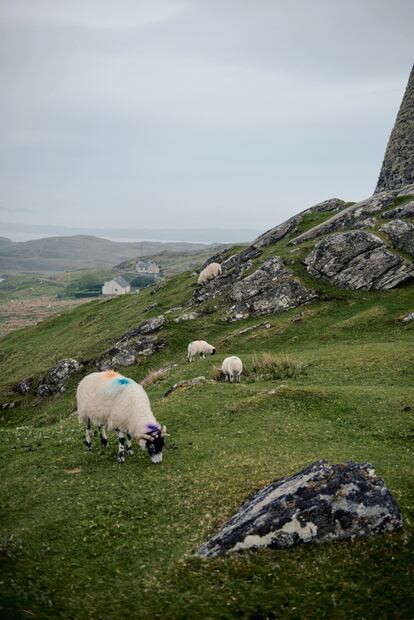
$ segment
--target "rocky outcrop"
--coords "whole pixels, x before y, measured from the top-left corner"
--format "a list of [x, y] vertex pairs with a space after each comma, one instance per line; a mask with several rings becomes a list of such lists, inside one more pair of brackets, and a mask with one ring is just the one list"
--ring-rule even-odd
[[310, 212], [328, 212], [335, 211], [345, 208], [346, 202], [340, 199], [336, 198], [331, 198], [315, 205], [309, 208], [305, 213]]
[[380, 211], [393, 203], [397, 192], [385, 192], [368, 198], [342, 210], [324, 222], [312, 228], [291, 240], [287, 245], [296, 245], [305, 241], [311, 240], [323, 235], [348, 228], [355, 228], [364, 227], [372, 225], [372, 220], [367, 219], [374, 214]]
[[300, 214], [293, 217], [271, 229], [267, 231], [254, 240], [251, 247], [258, 248], [265, 247], [276, 243], [283, 238], [288, 234], [294, 230], [298, 224], [302, 221], [303, 216], [304, 215]]
[[375, 193], [391, 189], [397, 189], [414, 182], [414, 66], [413, 66], [402, 102], [392, 131], [389, 139]]
[[189, 380], [185, 380], [179, 381], [172, 386], [164, 393], [163, 397], [168, 397], [169, 395], [177, 390], [185, 390], [204, 383], [206, 382], [206, 378], [204, 376], [200, 376]]
[[229, 293], [230, 299], [236, 303], [230, 309], [230, 315], [235, 319], [244, 318], [248, 316], [255, 316], [282, 311], [307, 303], [316, 297], [315, 293], [307, 289], [296, 279], [292, 278], [292, 274], [278, 257], [273, 257], [265, 262], [252, 274], [233, 285]]
[[120, 341], [113, 347], [96, 360], [95, 364], [98, 370], [102, 370], [115, 369], [132, 365], [138, 363], [140, 357], [148, 357], [160, 351], [166, 346], [166, 342], [153, 335], [148, 335], [129, 339], [124, 341]]
[[[390, 210], [383, 213], [381, 217], [387, 219], [393, 218], [408, 217], [414, 217], [414, 200], [405, 203], [395, 208]], [[413, 190], [414, 193], [414, 187]]]
[[158, 330], [163, 326], [165, 322], [165, 318], [162, 314], [158, 316], [141, 323], [127, 332], [120, 338], [118, 342], [126, 341], [130, 339], [135, 337], [149, 334], [154, 332]]
[[390, 238], [394, 247], [405, 252], [414, 258], [414, 225], [406, 221], [397, 219], [383, 225], [380, 229], [380, 231], [385, 232]]
[[189, 321], [195, 320], [199, 318], [200, 314], [196, 312], [191, 312], [187, 313], [184, 313], [178, 316], [177, 318], [173, 319], [175, 323], [179, 323]]
[[83, 365], [74, 359], [64, 359], [54, 366], [39, 383], [36, 390], [37, 394], [41, 396], [48, 396], [63, 393], [66, 388], [66, 384], [72, 375], [80, 371], [83, 367]]
[[339, 287], [353, 290], [362, 289], [375, 289], [379, 290], [392, 288], [414, 277], [414, 265], [405, 261], [387, 250], [384, 241], [375, 235], [361, 231], [344, 232], [326, 238], [319, 242], [304, 261], [310, 274], [315, 277], [326, 279], [333, 284]]
[[383, 532], [391, 532], [402, 527], [402, 517], [397, 504], [371, 464], [350, 462], [332, 465], [321, 459], [292, 476], [275, 481], [248, 499], [239, 510], [223, 527], [220, 532], [199, 548], [194, 554], [204, 557], [213, 557], [232, 552], [265, 548], [283, 549], [297, 544], [324, 543], [339, 540], [360, 538]]

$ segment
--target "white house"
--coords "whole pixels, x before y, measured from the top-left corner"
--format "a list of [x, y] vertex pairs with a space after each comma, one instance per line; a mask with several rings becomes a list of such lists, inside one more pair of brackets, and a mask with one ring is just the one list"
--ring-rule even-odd
[[160, 267], [153, 261], [149, 259], [145, 260], [141, 260], [137, 261], [135, 268], [136, 272], [140, 274], [157, 275], [160, 273]]
[[102, 289], [102, 295], [111, 296], [122, 295], [130, 292], [131, 288], [127, 281], [121, 276], [116, 276], [115, 278], [109, 281], [104, 282]]

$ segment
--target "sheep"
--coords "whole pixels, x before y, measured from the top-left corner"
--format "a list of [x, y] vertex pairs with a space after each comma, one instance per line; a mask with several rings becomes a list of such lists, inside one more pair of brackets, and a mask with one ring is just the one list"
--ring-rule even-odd
[[101, 443], [105, 448], [109, 445], [105, 429], [117, 431], [119, 440], [118, 455], [118, 463], [123, 464], [125, 460], [125, 433], [127, 437], [126, 445], [128, 455], [133, 456], [131, 438], [134, 436], [141, 449], [147, 451], [153, 463], [161, 463], [166, 427], [159, 424], [152, 413], [150, 401], [143, 387], [131, 379], [111, 370], [100, 372], [93, 372], [82, 379], [78, 386], [76, 395], [79, 421], [85, 423], [85, 448], [90, 451], [92, 447], [91, 436], [91, 422], [98, 425]]
[[221, 366], [221, 370], [225, 377], [225, 381], [230, 380], [230, 382], [233, 382], [234, 378], [239, 382], [240, 380], [240, 376], [243, 370], [243, 366], [242, 362], [240, 358], [236, 356], [231, 356], [224, 359]]
[[209, 344], [205, 341], [200, 340], [196, 340], [189, 343], [188, 347], [188, 351], [187, 358], [190, 363], [197, 354], [201, 358], [205, 358], [206, 354], [214, 355], [216, 352], [216, 348]]
[[215, 278], [222, 273], [221, 264], [214, 262], [211, 263], [200, 272], [198, 279], [198, 285], [202, 285]]

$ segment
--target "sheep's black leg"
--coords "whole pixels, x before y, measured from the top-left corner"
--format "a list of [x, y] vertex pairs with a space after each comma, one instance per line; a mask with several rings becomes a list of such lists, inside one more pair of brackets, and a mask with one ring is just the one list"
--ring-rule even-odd
[[132, 439], [131, 435], [127, 433], [127, 439], [126, 443], [127, 449], [127, 453], [129, 456], [133, 456], [134, 452], [132, 448]]
[[85, 436], [85, 440], [84, 444], [86, 450], [91, 450], [92, 448], [91, 435], [91, 425], [89, 417], [86, 421]]
[[124, 433], [122, 432], [118, 432], [119, 445], [118, 446], [118, 463], [122, 464], [125, 463], [125, 440]]
[[108, 439], [106, 433], [105, 426], [101, 425], [99, 427], [100, 439], [101, 445], [104, 447], [109, 447], [109, 444]]

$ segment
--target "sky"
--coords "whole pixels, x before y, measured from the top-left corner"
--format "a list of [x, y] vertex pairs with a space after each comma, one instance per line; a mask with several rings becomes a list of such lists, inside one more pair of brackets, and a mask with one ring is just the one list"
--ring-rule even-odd
[[0, 0], [0, 221], [41, 225], [104, 228], [228, 228], [265, 230], [319, 201], [334, 197], [357, 201], [373, 194], [386, 146], [414, 59], [414, 2], [410, 0], [257, 0]]

